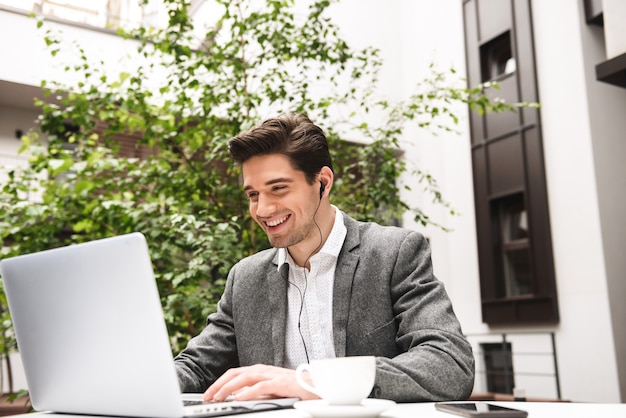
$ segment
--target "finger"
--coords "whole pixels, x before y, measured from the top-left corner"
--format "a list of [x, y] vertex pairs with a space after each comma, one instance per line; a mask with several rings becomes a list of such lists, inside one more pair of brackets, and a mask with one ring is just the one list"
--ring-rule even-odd
[[234, 368], [228, 370], [221, 376], [204, 392], [203, 397], [203, 401], [207, 402], [216, 400], [215, 397], [218, 392], [222, 389], [224, 385], [228, 383], [240, 373], [242, 368]]
[[235, 393], [235, 399], [240, 400], [245, 400], [258, 399], [262, 397], [296, 397], [302, 399], [318, 399], [318, 396], [305, 390], [296, 383], [295, 378], [295, 373], [291, 371], [287, 371], [282, 368], [277, 370], [270, 370], [263, 374], [264, 378], [257, 381], [255, 384], [242, 388]]
[[232, 395], [234, 399], [243, 401], [248, 400], [258, 399], [262, 397], [279, 397], [283, 396], [271, 383], [272, 381], [264, 380], [266, 381], [261, 381], [251, 386], [247, 386], [242, 388]]
[[244, 371], [240, 370], [235, 373], [230, 374], [224, 378], [227, 378], [220, 382], [221, 387], [220, 387], [214, 392], [212, 401], [222, 401], [232, 394], [237, 400], [237, 396], [240, 390], [248, 386], [251, 386], [266, 379], [265, 374], [249, 370]]

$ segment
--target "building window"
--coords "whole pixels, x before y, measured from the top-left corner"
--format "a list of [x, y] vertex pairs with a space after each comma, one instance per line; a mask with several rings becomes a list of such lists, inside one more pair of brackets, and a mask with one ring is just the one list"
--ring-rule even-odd
[[493, 212], [497, 219], [498, 228], [497, 251], [494, 257], [497, 261], [499, 266], [499, 275], [502, 279], [499, 284], [499, 296], [504, 297], [511, 297], [532, 294], [532, 274], [530, 266], [529, 239], [527, 215], [523, 200], [523, 195], [518, 194], [513, 196], [495, 201], [496, 207]]
[[587, 23], [596, 25], [603, 26], [603, 9], [602, 0], [584, 0], [585, 15]]
[[484, 357], [487, 391], [494, 393], [513, 393], [513, 388], [515, 387], [511, 343], [506, 343], [481, 343], [481, 348]]
[[[102, 29], [133, 28], [142, 26], [162, 28], [166, 26], [168, 21], [168, 14], [162, 0], [150, 0], [144, 3], [137, 0], [0, 0], [0, 5], [7, 6], [45, 16], [46, 18], [63, 22], [67, 24], [78, 24]], [[201, 4], [200, 0], [192, 0], [190, 6], [191, 14], [200, 8]]]
[[514, 72], [516, 68], [516, 63], [512, 53], [510, 30], [508, 31], [485, 44], [480, 47], [482, 81], [485, 82], [497, 79], [501, 77]]

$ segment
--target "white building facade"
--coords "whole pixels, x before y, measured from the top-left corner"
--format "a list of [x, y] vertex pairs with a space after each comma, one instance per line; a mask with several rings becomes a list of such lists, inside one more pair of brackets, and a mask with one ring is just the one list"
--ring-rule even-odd
[[[406, 200], [423, 207], [435, 220], [450, 228], [450, 232], [414, 224], [407, 216], [403, 226], [423, 231], [431, 241], [435, 273], [446, 285], [463, 328], [473, 344], [477, 358], [476, 393], [504, 387], [523, 389], [527, 397], [558, 398], [584, 402], [626, 402], [626, 305], [621, 301], [626, 298], [626, 223], [621, 219], [626, 211], [626, 165], [621, 161], [626, 152], [626, 71], [622, 65], [626, 51], [626, 30], [618, 23], [626, 21], [626, 8], [621, 0], [588, 1], [582, 0], [343, 0], [329, 8], [345, 37], [356, 47], [374, 46], [380, 48], [385, 63], [381, 75], [381, 89], [391, 100], [403, 100], [418, 81], [428, 75], [431, 62], [442, 68], [453, 67], [472, 78], [471, 43], [468, 38], [471, 9], [486, 18], [489, 10], [509, 5], [519, 26], [512, 36], [512, 55], [519, 67], [506, 70], [524, 75], [521, 66], [528, 51], [520, 49], [519, 28], [525, 24], [531, 37], [534, 86], [539, 104], [535, 127], [540, 136], [547, 228], [542, 236], [548, 236], [555, 312], [548, 320], [511, 319], [502, 323], [486, 321], [485, 259], [479, 246], [490, 233], [477, 220], [480, 187], [477, 183], [475, 120], [470, 118], [468, 109], [460, 106], [462, 134], [446, 134], [433, 138], [428, 131], [408, 130], [404, 158], [433, 174], [446, 198], [460, 215], [452, 216], [415, 192], [407, 193]], [[31, 100], [39, 94], [39, 81], [65, 75], [49, 56], [32, 19], [28, 18], [22, 2], [0, 1], [0, 33], [4, 39], [0, 51], [3, 63], [0, 67], [0, 164], [9, 165], [24, 163], [24, 157], [17, 155], [20, 134], [32, 128], [38, 113]], [[102, 28], [101, 13], [110, 13], [115, 2], [117, 12], [137, 20], [142, 16], [123, 1], [103, 1], [91, 10], [81, 10], [92, 17], [78, 24], [62, 23], [71, 16], [57, 14], [59, 28], [86, 48], [97, 49], [100, 58], [115, 72], [133, 48], [110, 31]], [[478, 40], [479, 48], [489, 51], [490, 38]], [[193, 2], [195, 13], [203, 14], [203, 2]], [[16, 385], [26, 387], [22, 376], [17, 376]], [[407, 178], [403, 181], [415, 185], [415, 179]], [[527, 207], [524, 216], [534, 216]], [[19, 371], [19, 357], [13, 363]], [[160, 19], [155, 11], [149, 18]]]

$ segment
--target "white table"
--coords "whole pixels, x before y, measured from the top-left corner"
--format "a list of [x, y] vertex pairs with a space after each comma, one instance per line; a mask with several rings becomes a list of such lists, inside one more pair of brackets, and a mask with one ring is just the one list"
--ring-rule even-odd
[[[528, 411], [530, 418], [626, 418], [626, 404], [571, 403], [567, 402], [544, 403], [540, 402], [488, 402], [495, 404]], [[453, 418], [458, 416], [436, 410], [433, 403], [414, 403], [410, 404], [399, 404], [382, 414], [380, 418]], [[300, 410], [291, 409], [271, 411], [232, 416], [243, 418], [310, 418], [308, 414]], [[16, 418], [86, 418], [83, 416], [39, 412], [12, 416]]]
[[[558, 402], [552, 403], [528, 402], [487, 402], [494, 404], [528, 411], [528, 418], [626, 418], [626, 404], [603, 404], [581, 403]], [[422, 404], [399, 404], [394, 408], [383, 413], [380, 417], [407, 418], [449, 418], [460, 417], [452, 414], [436, 411], [433, 403], [424, 403]]]

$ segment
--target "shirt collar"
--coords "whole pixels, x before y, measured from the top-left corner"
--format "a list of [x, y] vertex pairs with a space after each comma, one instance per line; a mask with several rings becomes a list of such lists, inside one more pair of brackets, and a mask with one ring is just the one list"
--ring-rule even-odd
[[[335, 220], [331, 232], [323, 246], [318, 253], [324, 253], [336, 257], [338, 257], [347, 234], [347, 230], [343, 221], [343, 216], [340, 210], [336, 206], [332, 205], [331, 206], [335, 211]], [[286, 262], [294, 263], [286, 248], [278, 248], [278, 270]]]

